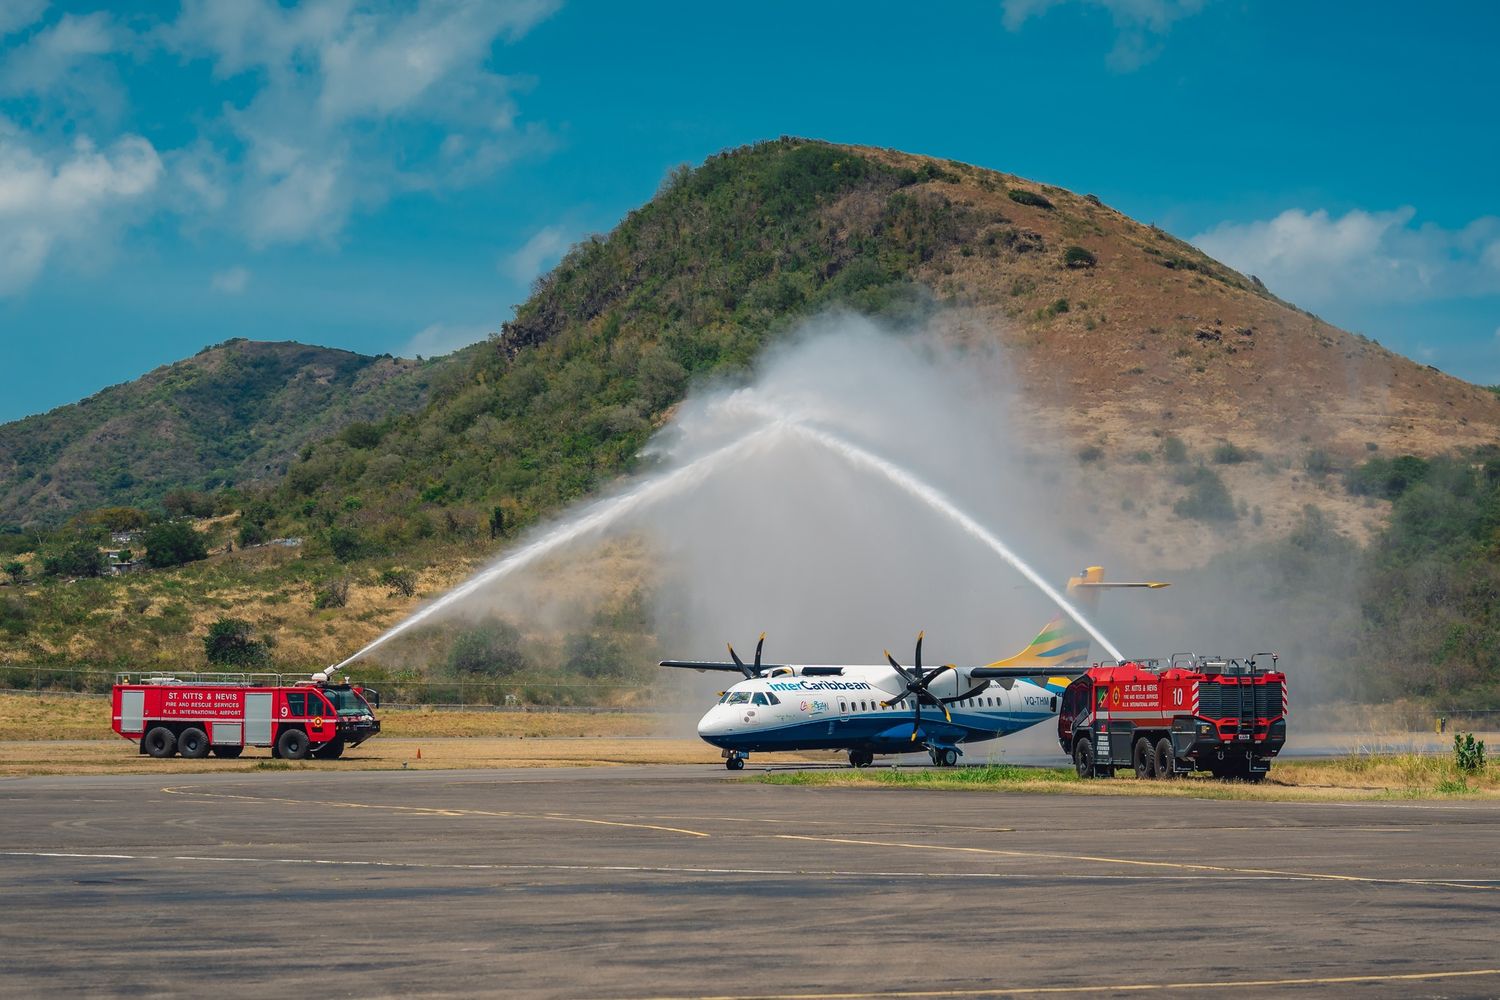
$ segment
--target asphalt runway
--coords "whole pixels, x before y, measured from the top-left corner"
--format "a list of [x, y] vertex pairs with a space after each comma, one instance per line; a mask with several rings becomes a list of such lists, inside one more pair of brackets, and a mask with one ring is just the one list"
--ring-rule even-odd
[[709, 766], [151, 776], [45, 777], [0, 781], [0, 995], [701, 997], [706, 996], [1125, 996], [1140, 993], [1403, 997], [1500, 996], [1500, 803], [1430, 802], [1311, 804], [772, 786], [753, 782], [754, 765], [740, 777]]

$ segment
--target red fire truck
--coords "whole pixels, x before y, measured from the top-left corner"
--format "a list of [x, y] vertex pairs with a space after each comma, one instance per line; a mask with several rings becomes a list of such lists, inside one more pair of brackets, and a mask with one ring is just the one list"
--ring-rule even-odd
[[[1165, 666], [1154, 660], [1095, 666], [1073, 681], [1064, 692], [1057, 729], [1062, 750], [1072, 756], [1079, 777], [1110, 777], [1119, 768], [1133, 768], [1139, 778], [1170, 779], [1194, 770], [1206, 771], [1223, 780], [1262, 781], [1285, 742], [1288, 705], [1285, 674], [1276, 669], [1276, 654], [1259, 654], [1243, 659], [1174, 654]], [[1262, 670], [1257, 659], [1270, 655], [1273, 669]]]
[[371, 707], [379, 707], [379, 692], [345, 683], [334, 683], [322, 672], [307, 680], [292, 680], [276, 674], [228, 674], [198, 673], [174, 675], [119, 673], [112, 690], [112, 729], [120, 736], [139, 744], [140, 753], [164, 759], [177, 753], [186, 758], [201, 758], [210, 753], [223, 758], [239, 757], [246, 746], [270, 747], [274, 758], [301, 759], [311, 756], [330, 760], [379, 733], [380, 725]]

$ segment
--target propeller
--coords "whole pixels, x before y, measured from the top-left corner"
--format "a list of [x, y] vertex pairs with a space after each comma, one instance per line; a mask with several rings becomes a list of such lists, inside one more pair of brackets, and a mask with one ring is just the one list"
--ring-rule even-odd
[[747, 666], [733, 648], [732, 644], [726, 644], [730, 657], [747, 679], [753, 678], [759, 675], [766, 632], [761, 632], [755, 650], [753, 666]]
[[954, 665], [944, 665], [924, 671], [921, 665], [921, 652], [925, 632], [919, 632], [916, 642], [913, 667], [910, 671], [901, 665], [887, 649], [885, 654], [888, 661], [905, 683], [905, 687], [901, 693], [884, 702], [887, 708], [910, 698], [913, 706], [913, 729], [911, 739], [915, 743], [920, 731], [921, 721], [921, 707], [924, 701], [941, 709], [946, 719], [951, 722], [951, 716], [945, 704], [957, 699], [943, 699], [933, 695], [928, 689], [933, 680], [946, 671], [955, 669]]

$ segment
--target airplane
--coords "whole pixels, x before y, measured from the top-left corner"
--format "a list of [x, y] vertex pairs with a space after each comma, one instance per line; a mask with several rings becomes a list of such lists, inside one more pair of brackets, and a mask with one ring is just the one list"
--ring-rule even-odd
[[[952, 664], [923, 668], [921, 659], [924, 633], [918, 634], [912, 666], [903, 666], [887, 649], [885, 665], [802, 665], [761, 663], [766, 634], [762, 632], [749, 665], [728, 645], [730, 661], [661, 660], [660, 667], [737, 672], [745, 678], [729, 687], [697, 723], [698, 736], [721, 750], [727, 769], [740, 771], [751, 753], [808, 750], [844, 750], [853, 768], [869, 767], [877, 754], [903, 754], [925, 749], [936, 766], [955, 767], [966, 745], [991, 740], [1031, 727], [1056, 715], [1061, 694], [1071, 680], [1089, 669], [1090, 638], [1074, 620], [1060, 610], [1025, 648], [1014, 655], [982, 666], [960, 668]], [[1068, 581], [1067, 594], [1091, 606], [1100, 588], [1165, 588], [1162, 582], [1106, 583], [1103, 568], [1093, 565]]]

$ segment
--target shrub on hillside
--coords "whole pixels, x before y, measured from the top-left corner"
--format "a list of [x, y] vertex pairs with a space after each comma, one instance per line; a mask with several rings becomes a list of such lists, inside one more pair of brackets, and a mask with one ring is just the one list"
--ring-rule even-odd
[[1175, 503], [1173, 509], [1176, 516], [1211, 522], [1233, 522], [1238, 516], [1232, 496], [1219, 475], [1209, 468], [1200, 466], [1192, 474], [1188, 494]]
[[1162, 443], [1162, 451], [1164, 460], [1170, 464], [1180, 464], [1186, 462], [1188, 458], [1188, 450], [1184, 442], [1176, 436], [1167, 436]]
[[1053, 205], [1047, 198], [1035, 192], [1023, 189], [1011, 189], [1007, 192], [1009, 198], [1019, 204], [1046, 209], [1052, 209]]
[[520, 632], [516, 627], [501, 619], [490, 617], [462, 631], [455, 639], [449, 651], [447, 666], [452, 673], [462, 676], [495, 677], [508, 677], [520, 672], [528, 665], [520, 646]]
[[[409, 597], [414, 596], [416, 590], [417, 578], [415, 573], [407, 569], [398, 569], [392, 568], [382, 572], [379, 578], [380, 584], [389, 588], [388, 596], [396, 596]], [[495, 508], [497, 514], [500, 508]]]
[[1304, 469], [1312, 478], [1321, 479], [1337, 470], [1337, 466], [1333, 456], [1323, 449], [1316, 448], [1309, 451], [1304, 458]]
[[314, 593], [313, 608], [319, 610], [345, 607], [347, 603], [349, 590], [349, 582], [345, 579], [339, 578], [324, 582], [316, 588]]
[[1065, 248], [1063, 259], [1064, 263], [1067, 267], [1076, 269], [1081, 268], [1093, 268], [1097, 263], [1097, 258], [1092, 252], [1080, 246], [1075, 245]]
[[30, 608], [24, 600], [6, 595], [0, 597], [0, 632], [16, 637], [24, 634], [30, 629], [33, 617]]
[[1259, 455], [1254, 450], [1240, 447], [1230, 442], [1222, 442], [1214, 448], [1211, 458], [1214, 464], [1227, 465], [1233, 465], [1257, 459]]
[[207, 558], [207, 549], [204, 537], [189, 524], [179, 521], [159, 522], [147, 530], [144, 537], [146, 550], [145, 559], [148, 565], [155, 568], [163, 568], [181, 565]]
[[251, 624], [239, 618], [220, 617], [210, 627], [203, 639], [206, 658], [210, 664], [246, 668], [263, 665], [269, 657], [269, 642], [253, 638]]
[[171, 490], [164, 495], [162, 502], [166, 513], [171, 517], [211, 517], [215, 511], [215, 501], [213, 496], [203, 492], [178, 488]]
[[626, 672], [628, 665], [626, 656], [617, 642], [599, 635], [588, 633], [580, 633], [569, 636], [566, 645], [565, 670], [591, 678], [618, 676]]
[[1353, 468], [1345, 473], [1344, 482], [1349, 493], [1360, 496], [1373, 496], [1393, 500], [1401, 496], [1409, 488], [1425, 479], [1429, 470], [1428, 462], [1414, 455], [1404, 455], [1393, 459], [1376, 458]]
[[1103, 448], [1096, 444], [1090, 444], [1078, 450], [1077, 455], [1079, 461], [1084, 464], [1089, 464], [1097, 462], [1104, 457], [1104, 452]]
[[62, 548], [43, 556], [42, 567], [45, 576], [83, 577], [88, 578], [101, 576], [105, 568], [105, 557], [93, 541], [80, 538], [65, 544]]

